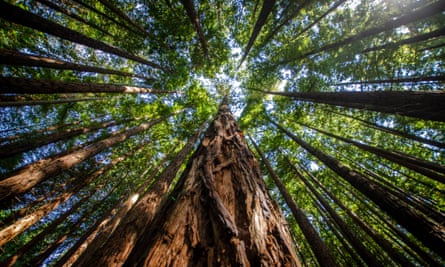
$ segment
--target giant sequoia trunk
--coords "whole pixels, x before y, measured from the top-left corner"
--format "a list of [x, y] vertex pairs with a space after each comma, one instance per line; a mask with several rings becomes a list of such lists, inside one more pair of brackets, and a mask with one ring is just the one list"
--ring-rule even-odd
[[276, 204], [270, 199], [261, 176], [258, 164], [245, 142], [244, 138], [226, 104], [222, 103], [215, 120], [206, 132], [206, 136], [189, 162], [175, 189], [165, 200], [158, 210], [155, 218], [141, 237], [126, 262], [126, 266], [299, 266], [285, 221]]

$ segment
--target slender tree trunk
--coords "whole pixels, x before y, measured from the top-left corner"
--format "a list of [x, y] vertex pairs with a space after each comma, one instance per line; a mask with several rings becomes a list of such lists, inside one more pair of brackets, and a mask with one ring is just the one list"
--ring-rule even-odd
[[158, 174], [164, 166], [167, 161], [170, 157], [170, 152], [162, 161], [152, 172], [143, 184], [137, 189], [135, 193], [130, 196], [125, 202], [114, 217], [110, 220], [96, 236], [90, 240], [87, 246], [84, 251], [76, 253], [70, 260], [71, 263], [70, 266], [85, 266], [85, 262], [91, 261], [91, 257], [106, 243], [113, 234], [121, 222], [126, 219], [124, 218], [137, 202], [148, 186]]
[[305, 142], [275, 122], [270, 120], [278, 128], [293, 140], [335, 172], [342, 177], [371, 200], [378, 205], [399, 223], [409, 231], [417, 238], [433, 251], [440, 254], [442, 253], [441, 247], [445, 247], [445, 229], [436, 223], [432, 222], [423, 214], [418, 211], [413, 209], [408, 205], [402, 201], [386, 191], [380, 186], [361, 174], [347, 167], [337, 160]]
[[0, 49], [0, 64], [20, 66], [31, 66], [51, 68], [55, 69], [72, 70], [84, 72], [91, 72], [95, 73], [108, 74], [139, 78], [147, 80], [152, 80], [152, 78], [147, 77], [127, 72], [122, 71], [84, 65], [69, 62], [51, 58], [24, 53], [12, 50], [4, 49]]
[[285, 226], [285, 221], [277, 205], [270, 199], [261, 176], [258, 164], [245, 142], [244, 138], [226, 104], [224, 100], [214, 121], [208, 129], [205, 137], [188, 164], [175, 189], [165, 200], [164, 204], [159, 208], [155, 218], [139, 240], [124, 266], [300, 266], [295, 254], [291, 241], [290, 234]]
[[320, 103], [351, 108], [361, 109], [380, 112], [408, 116], [428, 120], [432, 120], [445, 122], [445, 97], [445, 93], [440, 91], [425, 92], [403, 91], [385, 91], [363, 92], [276, 92], [257, 90], [263, 93], [268, 94], [279, 95], [293, 98], [297, 100], [313, 102], [314, 103]]
[[[47, 247], [36, 256], [32, 259], [32, 263], [35, 267], [36, 265], [41, 266], [42, 262], [59, 246], [70, 236], [70, 233], [76, 232], [81, 225], [88, 217], [93, 215], [95, 211], [97, 211], [118, 187], [122, 184], [123, 180], [120, 180], [105, 195], [88, 210], [81, 215], [79, 219], [71, 226], [64, 229], [62, 233], [58, 233], [60, 236]], [[96, 192], [101, 189], [100, 187], [96, 189]]]
[[96, 49], [138, 62], [167, 72], [162, 66], [137, 56], [131, 54], [127, 52], [94, 39], [77, 32], [46, 19], [8, 3], [1, 1], [0, 4], [0, 16], [5, 19], [15, 23], [41, 31], [73, 42], [88, 46], [92, 48]]
[[334, 84], [334, 86], [354, 85], [356, 84], [360, 85], [375, 84], [394, 83], [398, 84], [403, 83], [419, 83], [426, 82], [435, 81], [443, 83], [445, 82], [445, 75], [434, 75], [436, 76], [432, 76], [410, 77], [406, 77], [390, 79], [371, 80], [367, 81], [347, 82], [346, 82]]
[[[125, 261], [135, 245], [137, 241], [148, 225], [153, 218], [157, 208], [161, 201], [163, 196], [168, 192], [170, 185], [176, 177], [176, 175], [185, 159], [192, 150], [202, 131], [205, 125], [204, 123], [197, 132], [189, 139], [187, 143], [170, 163], [137, 203], [128, 213], [102, 247], [101, 249], [96, 251], [91, 258], [86, 260], [82, 265], [85, 266], [121, 266]], [[88, 247], [87, 249], [85, 253], [88, 253]]]
[[147, 34], [145, 30], [146, 29], [143, 29], [141, 25], [140, 25], [135, 22], [125, 14], [122, 10], [117, 7], [111, 2], [107, 0], [99, 0], [101, 4], [102, 4], [107, 7], [107, 8], [113, 12], [120, 18], [127, 23], [132, 26], [138, 31], [144, 35], [146, 35]]
[[4, 158], [42, 146], [48, 144], [63, 140], [93, 131], [110, 127], [119, 124], [119, 122], [113, 121], [107, 121], [102, 123], [95, 125], [73, 129], [69, 129], [44, 136], [37, 138], [31, 139], [27, 139], [20, 142], [16, 142], [0, 146], [0, 159]]
[[[415, 266], [411, 262], [404, 257], [400, 252], [396, 250], [390, 242], [381, 235], [376, 232], [370, 225], [365, 222], [355, 213], [349, 209], [312, 174], [300, 164], [299, 165], [300, 169], [304, 171], [318, 187], [322, 189], [328, 196], [354, 220], [378, 245], [382, 247], [385, 251], [394, 261], [398, 263], [402, 266]], [[303, 175], [299, 175], [303, 180], [306, 185], [311, 188], [312, 191], [316, 189], [313, 186], [309, 184], [309, 180], [305, 179]], [[285, 155], [285, 159], [291, 167], [294, 171], [296, 168]]]
[[194, 1], [190, 0], [181, 0], [182, 3], [185, 9], [187, 14], [191, 21], [197, 33], [198, 37], [199, 40], [203, 49], [204, 55], [208, 58], [209, 54], [207, 42], [205, 38], [204, 32], [199, 18], [196, 12], [194, 5]]
[[416, 141], [421, 143], [426, 144], [440, 148], [445, 149], [445, 143], [439, 142], [434, 140], [428, 139], [412, 134], [387, 127], [382, 126], [375, 123], [345, 114], [341, 113], [332, 110], [328, 110], [325, 112], [330, 112], [353, 119], [358, 121], [362, 124], [369, 127], [388, 133], [408, 139]]
[[296, 34], [294, 38], [297, 38], [310, 29], [328, 15], [336, 9], [347, 0], [340, 0], [337, 2], [329, 9], [323, 14], [302, 30], [300, 32]]
[[95, 29], [104, 34], [113, 38], [116, 38], [108, 32], [101, 28], [97, 25], [83, 18], [72, 12], [68, 9], [63, 8], [47, 0], [35, 0], [38, 2], [49, 7], [50, 8], [59, 12], [78, 21]]
[[444, 27], [437, 30], [432, 31], [428, 33], [419, 35], [392, 43], [388, 43], [383, 45], [378, 46], [369, 48], [363, 50], [362, 53], [366, 53], [368, 52], [391, 48], [396, 48], [402, 45], [409, 44], [410, 44], [423, 41], [434, 38], [437, 38], [445, 35], [445, 27]]
[[288, 207], [291, 209], [292, 213], [310, 246], [315, 255], [320, 266], [337, 266], [335, 259], [331, 253], [330, 249], [328, 247], [321, 238], [308, 219], [303, 211], [292, 198], [292, 197], [289, 193], [279, 177], [275, 172], [272, 167], [270, 163], [267, 159], [264, 154], [256, 144], [253, 139], [249, 136], [251, 142], [255, 148], [261, 159], [278, 188], [281, 194], [285, 200]]
[[26, 192], [39, 183], [63, 171], [68, 169], [110, 147], [120, 143], [132, 136], [140, 133], [148, 129], [155, 124], [159, 123], [166, 119], [166, 117], [162, 117], [132, 128], [124, 132], [97, 142], [82, 149], [74, 151], [63, 156], [44, 159], [29, 165], [23, 168], [15, 174], [1, 181], [0, 182], [0, 200], [9, 199], [19, 194]]
[[390, 151], [377, 147], [370, 146], [363, 143], [351, 140], [310, 126], [306, 124], [300, 122], [296, 122], [296, 123], [308, 128], [319, 132], [323, 134], [342, 141], [346, 143], [351, 144], [363, 150], [371, 153], [377, 156], [381, 157], [422, 174], [441, 183], [445, 183], [445, 166], [432, 162], [423, 160], [401, 152], [397, 151]]
[[101, 101], [106, 100], [106, 98], [100, 97], [96, 98], [81, 98], [67, 99], [47, 100], [34, 100], [24, 101], [20, 100], [16, 101], [1, 101], [0, 103], [0, 107], [27, 106], [44, 105], [51, 105], [69, 103], [73, 103], [87, 101]]
[[312, 50], [302, 55], [295, 59], [289, 60], [284, 60], [278, 64], [285, 64], [296, 60], [305, 58], [312, 55], [331, 50], [339, 48], [343, 46], [363, 39], [370, 36], [399, 27], [399, 26], [407, 24], [430, 17], [445, 11], [445, 3], [441, 1], [437, 1], [422, 8], [414, 11], [408, 14], [405, 14], [397, 18], [386, 21], [380, 26], [375, 27], [368, 29], [349, 37], [344, 39], [324, 46], [316, 50]]
[[46, 94], [69, 93], [141, 93], [164, 94], [178, 93], [175, 91], [163, 90], [120, 85], [104, 84], [77, 82], [66, 82], [49, 80], [22, 78], [0, 77], [0, 93], [13, 93], [36, 94]]
[[[54, 210], [61, 204], [66, 201], [74, 195], [78, 193], [81, 189], [90, 184], [102, 175], [144, 147], [149, 142], [145, 142], [136, 147], [130, 152], [113, 160], [110, 164], [96, 171], [84, 179], [78, 182], [72, 187], [47, 203], [37, 208], [31, 213], [26, 215], [0, 231], [0, 246], [3, 246], [4, 244], [23, 232]], [[28, 244], [22, 248], [13, 258], [17, 259], [19, 257], [29, 248]], [[106, 181], [100, 184], [90, 193], [91, 195], [105, 185]], [[39, 234], [39, 236], [28, 243], [34, 244], [43, 238]], [[29, 209], [26, 208], [19, 210], [19, 213], [24, 213]], [[48, 232], [55, 229], [48, 228], [45, 232]]]
[[264, 0], [261, 11], [255, 24], [254, 28], [250, 37], [247, 45], [245, 49], [239, 65], [241, 65], [247, 57], [252, 47], [262, 28], [266, 22], [268, 17], [271, 13], [276, 2], [276, 0]]

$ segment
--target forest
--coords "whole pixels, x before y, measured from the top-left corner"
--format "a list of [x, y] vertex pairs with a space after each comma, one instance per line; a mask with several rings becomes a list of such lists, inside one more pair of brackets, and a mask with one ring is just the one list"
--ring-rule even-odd
[[185, 0], [1, 0], [0, 9], [0, 266], [445, 266], [445, 1], [439, 0], [205, 0], [201, 1]]

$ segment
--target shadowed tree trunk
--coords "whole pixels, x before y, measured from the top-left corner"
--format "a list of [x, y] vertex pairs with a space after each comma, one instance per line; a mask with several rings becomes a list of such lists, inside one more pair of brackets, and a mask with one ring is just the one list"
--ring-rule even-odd
[[107, 74], [112, 74], [116, 75], [134, 77], [149, 80], [153, 79], [148, 77], [127, 72], [109, 69], [78, 64], [51, 58], [24, 53], [12, 50], [4, 49], [0, 49], [0, 64], [12, 65], [19, 66], [30, 66], [43, 67], [57, 69], [72, 70], [84, 72], [89, 72]]
[[48, 80], [22, 78], [0, 77], [0, 93], [11, 93], [15, 94], [19, 93], [30, 94], [46, 94], [69, 93], [129, 93], [133, 94], [138, 93], [167, 94], [178, 93], [175, 91], [154, 89], [122, 85], [105, 84], [78, 82], [68, 82]]
[[239, 64], [240, 66], [247, 57], [256, 39], [261, 31], [262, 28], [266, 22], [269, 15], [271, 13], [276, 2], [276, 0], [264, 0], [263, 5], [251, 35], [248, 42], [241, 60]]
[[159, 69], [166, 71], [162, 66], [137, 56], [131, 54], [125, 51], [109, 45], [89, 37], [65, 27], [15, 6], [2, 1], [0, 3], [0, 16], [3, 18], [15, 23], [41, 31], [80, 44], [125, 58]]
[[54, 105], [58, 104], [71, 103], [89, 101], [101, 101], [108, 100], [108, 99], [101, 97], [97, 97], [99, 98], [76, 98], [68, 99], [46, 100], [28, 100], [30, 101], [25, 100], [3, 101], [0, 102], [0, 107], [25, 106], [47, 105]]
[[438, 75], [434, 76], [430, 76], [412, 77], [405, 77], [389, 79], [372, 80], [366, 81], [359, 81], [345, 82], [334, 84], [334, 86], [339, 86], [352, 85], [359, 84], [357, 85], [377, 84], [381, 84], [388, 83], [392, 84], [407, 83], [412, 83], [433, 82], [439, 82], [444, 83], [445, 81], [445, 75]]
[[445, 229], [425, 216], [424, 214], [412, 208], [404, 202], [386, 191], [383, 187], [367, 178], [363, 175], [349, 168], [336, 159], [326, 154], [307, 143], [269, 118], [269, 121], [289, 137], [318, 159], [357, 189], [378, 205], [399, 223], [409, 231], [429, 248], [440, 255], [443, 251], [440, 248], [445, 246], [445, 241], [442, 237], [445, 236]]
[[[200, 135], [204, 128], [205, 122], [199, 129], [188, 141], [175, 157], [151, 186], [147, 190], [142, 197], [123, 219], [113, 233], [103, 245], [100, 250], [98, 250], [88, 259], [81, 264], [84, 266], [121, 266], [125, 261], [135, 245], [138, 238], [144, 231], [153, 218], [157, 208], [161, 201], [163, 196], [168, 192], [171, 184], [176, 177], [176, 175], [187, 156], [192, 150]], [[88, 253], [88, 247], [85, 253]], [[98, 248], [91, 248], [95, 250]]]
[[175, 189], [165, 200], [164, 204], [159, 209], [153, 221], [138, 241], [125, 266], [300, 266], [295, 254], [291, 241], [290, 234], [285, 226], [285, 222], [277, 204], [270, 199], [261, 176], [258, 164], [245, 142], [243, 135], [230, 112], [225, 99], [215, 119], [198, 149], [190, 160]]
[[267, 159], [264, 154], [252, 139], [249, 135], [251, 142], [255, 148], [279, 190], [293, 214], [301, 230], [306, 238], [320, 265], [325, 267], [330, 266], [337, 266], [335, 259], [332, 255], [330, 249], [324, 242], [319, 235], [306, 216], [304, 212], [297, 204], [287, 190], [285, 186], [279, 177], [275, 172], [272, 167], [270, 163]]
[[429, 92], [425, 91], [418, 92], [412, 91], [385, 91], [363, 92], [276, 92], [257, 90], [258, 91], [267, 94], [279, 95], [293, 98], [297, 100], [306, 101], [346, 107], [408, 116], [426, 120], [445, 121], [445, 97], [445, 93], [441, 91], [433, 91]]
[[203, 29], [199, 18], [194, 6], [194, 1], [190, 0], [181, 0], [182, 3], [185, 9], [187, 14], [193, 25], [196, 31], [203, 50], [205, 56], [207, 57], [209, 56], [208, 47], [205, 37]]

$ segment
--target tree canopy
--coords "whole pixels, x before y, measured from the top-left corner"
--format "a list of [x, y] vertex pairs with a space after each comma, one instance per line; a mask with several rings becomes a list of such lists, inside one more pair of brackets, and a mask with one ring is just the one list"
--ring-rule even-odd
[[[82, 265], [98, 252], [87, 247], [101, 246], [119, 225], [118, 218], [132, 209], [144, 209], [141, 199], [156, 191], [157, 203], [174, 198], [174, 189], [198, 140], [205, 141], [204, 128], [217, 114], [219, 104], [227, 97], [245, 138], [260, 163], [268, 191], [281, 208], [293, 237], [295, 253], [304, 266], [443, 266], [445, 241], [445, 66], [445, 1], [435, 0], [241, 1], [206, 0], [202, 1], [109, 0], [27, 1], [0, 1], [0, 266], [43, 265], [47, 266]], [[160, 185], [168, 173], [170, 186]]]

